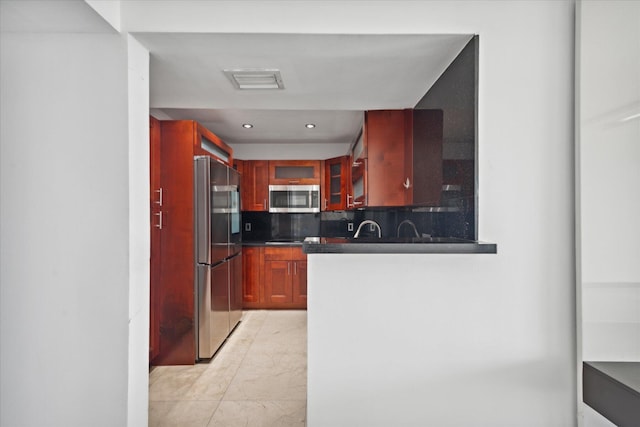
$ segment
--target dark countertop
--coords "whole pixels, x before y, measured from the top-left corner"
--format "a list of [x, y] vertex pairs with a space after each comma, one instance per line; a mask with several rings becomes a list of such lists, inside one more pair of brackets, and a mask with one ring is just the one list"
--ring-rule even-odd
[[583, 362], [583, 401], [619, 427], [635, 427], [640, 426], [640, 362]]
[[303, 244], [303, 251], [308, 254], [321, 253], [343, 254], [348, 253], [364, 254], [425, 253], [456, 253], [460, 254], [479, 253], [497, 254], [497, 245], [493, 243], [488, 243], [454, 238], [436, 237], [408, 238], [375, 238], [365, 237], [356, 239], [352, 238], [328, 237], [307, 237]]
[[245, 246], [303, 246], [303, 241], [281, 240], [273, 240], [271, 241], [243, 241], [242, 245]]

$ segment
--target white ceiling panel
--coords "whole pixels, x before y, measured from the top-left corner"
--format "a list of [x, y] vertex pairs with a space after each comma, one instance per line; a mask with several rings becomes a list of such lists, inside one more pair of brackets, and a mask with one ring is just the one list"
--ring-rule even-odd
[[[356, 138], [364, 110], [413, 108], [472, 37], [467, 34], [437, 35], [237, 34], [136, 33], [136, 38], [150, 50], [150, 104], [152, 109], [174, 119], [195, 119], [230, 143], [287, 142], [342, 142]], [[261, 68], [279, 70], [285, 89], [264, 89], [242, 90], [234, 86], [224, 71], [243, 68], [252, 69]], [[309, 121], [319, 125], [311, 131], [302, 126]], [[248, 122], [255, 126], [249, 132], [240, 125]]]

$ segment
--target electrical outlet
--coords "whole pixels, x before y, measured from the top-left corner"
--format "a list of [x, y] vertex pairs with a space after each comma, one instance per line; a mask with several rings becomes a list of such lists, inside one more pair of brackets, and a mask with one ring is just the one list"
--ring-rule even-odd
[[347, 225], [347, 231], [351, 231], [350, 232], [354, 231], [354, 223], [350, 222]]
[[248, 232], [252, 231], [251, 230], [251, 223], [245, 223], [244, 226], [244, 230]]
[[376, 231], [376, 228], [374, 224], [369, 224], [369, 231], [373, 232]]

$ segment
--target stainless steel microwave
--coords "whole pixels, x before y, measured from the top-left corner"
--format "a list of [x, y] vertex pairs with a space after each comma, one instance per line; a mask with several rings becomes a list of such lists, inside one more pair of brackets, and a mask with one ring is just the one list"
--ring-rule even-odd
[[320, 212], [320, 185], [269, 185], [269, 212], [280, 213], [309, 213]]

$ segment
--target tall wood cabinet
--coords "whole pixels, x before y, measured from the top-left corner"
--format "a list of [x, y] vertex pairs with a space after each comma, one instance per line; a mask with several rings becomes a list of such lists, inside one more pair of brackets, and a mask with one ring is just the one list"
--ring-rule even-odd
[[151, 308], [150, 319], [152, 365], [194, 364], [195, 360], [195, 338], [194, 263], [194, 207], [193, 190], [194, 183], [193, 160], [196, 155], [210, 156], [230, 165], [233, 161], [232, 149], [211, 132], [194, 121], [159, 121], [151, 119], [151, 149], [150, 158], [151, 188], [150, 201], [152, 209], [151, 238]]
[[149, 348], [149, 361], [158, 356], [160, 347], [160, 320], [159, 311], [160, 271], [161, 263], [160, 263], [162, 215], [163, 190], [161, 186], [160, 174], [161, 154], [161, 126], [160, 121], [150, 116], [150, 193], [149, 197], [150, 205], [150, 301]]

